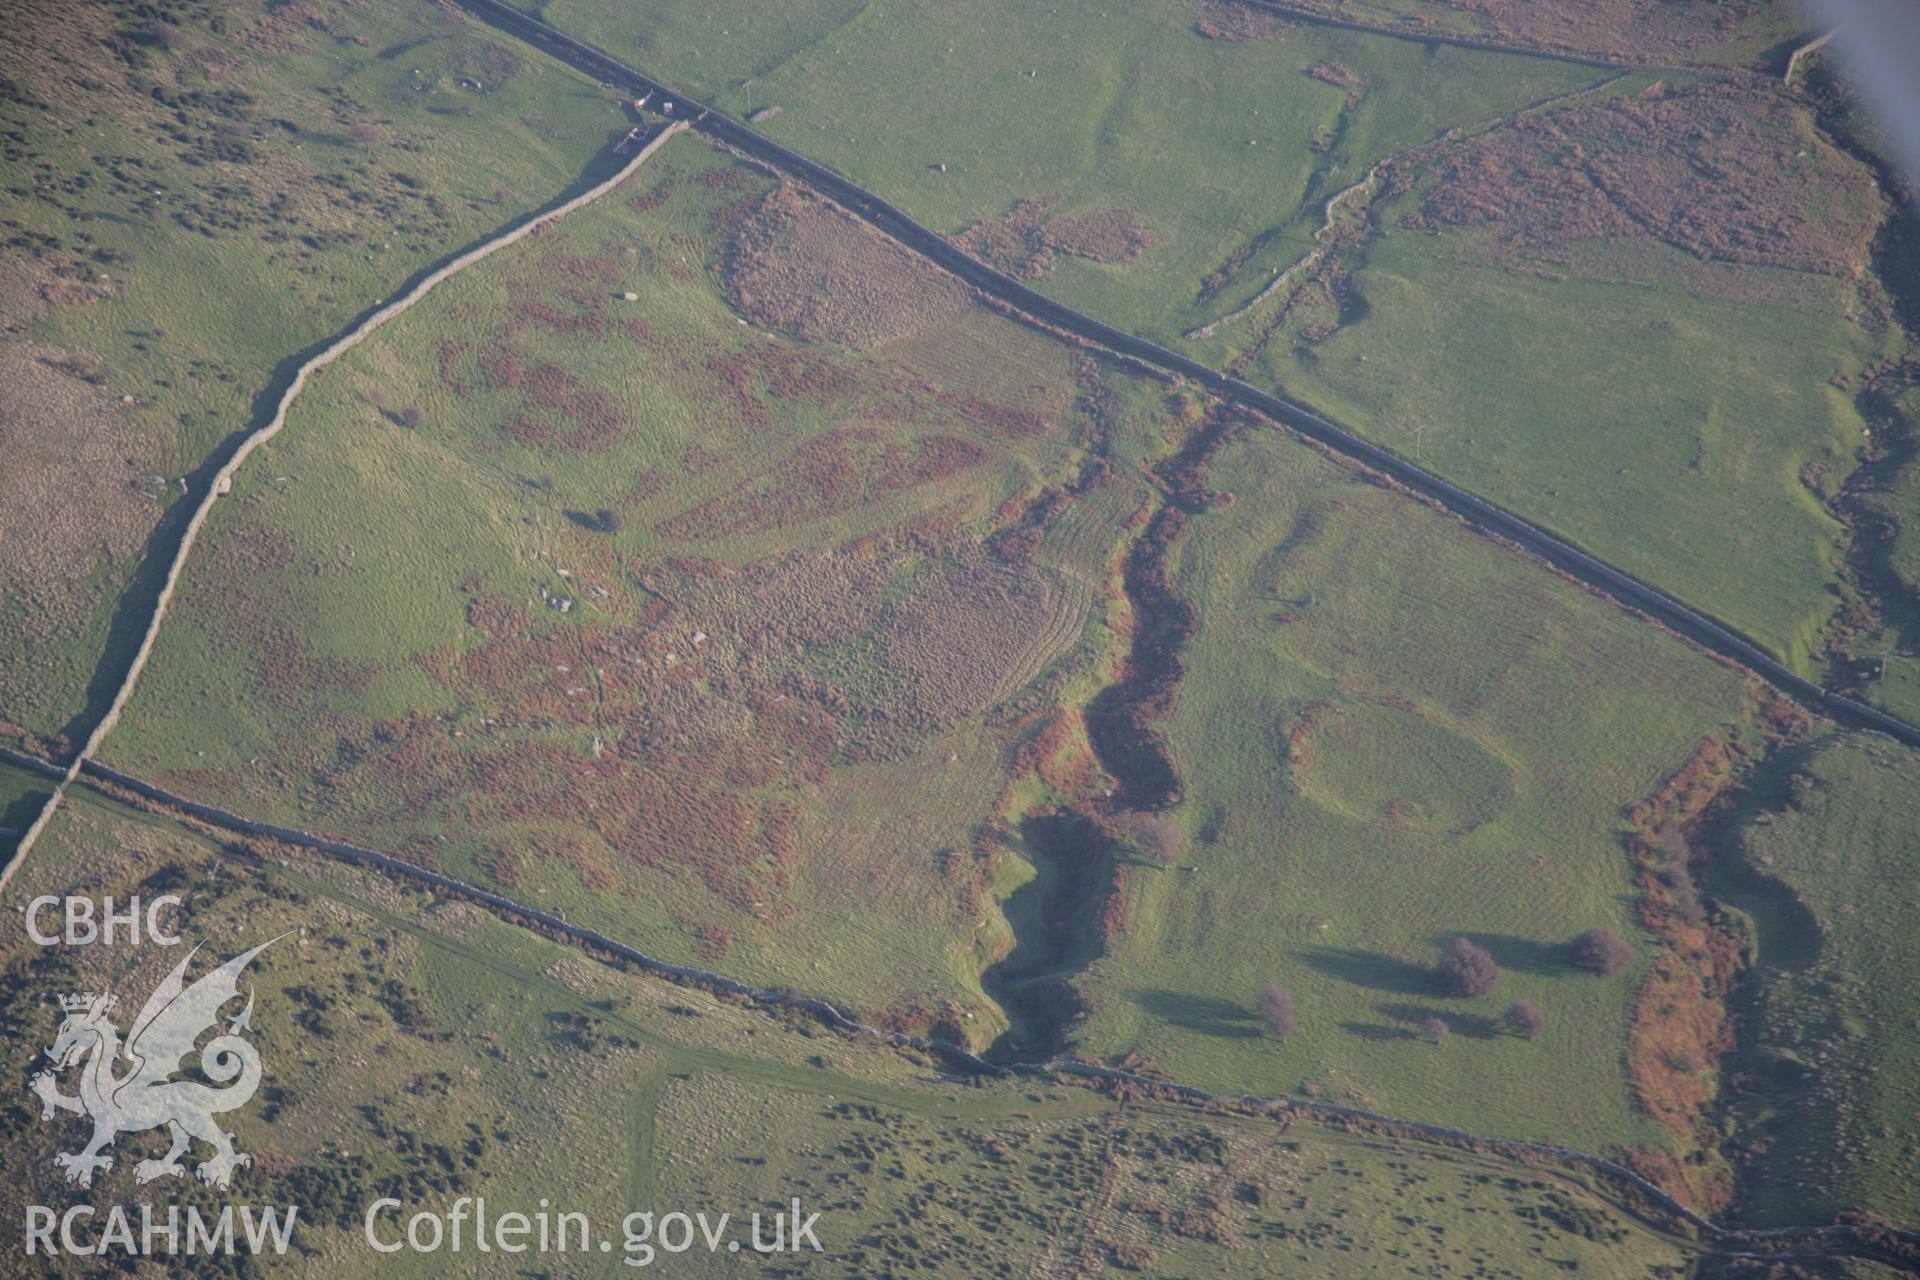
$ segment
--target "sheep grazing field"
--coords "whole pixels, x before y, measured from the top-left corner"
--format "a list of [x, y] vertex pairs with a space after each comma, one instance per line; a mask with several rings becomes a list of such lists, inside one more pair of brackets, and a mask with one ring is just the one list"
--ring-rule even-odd
[[[547, 19], [726, 111], [779, 102], [762, 131], [885, 197], [931, 228], [1063, 302], [1295, 399], [1703, 608], [1789, 663], [1906, 707], [1920, 708], [1910, 662], [1868, 681], [1864, 656], [1901, 639], [1884, 599], [1895, 582], [1873, 563], [1876, 522], [1845, 486], [1861, 446], [1912, 417], [1892, 401], [1913, 379], [1886, 274], [1913, 258], [1911, 227], [1830, 63], [1785, 88], [1776, 81], [1799, 16], [1787, 3], [1436, 4], [1421, 0], [1181, 3], [1081, 6], [865, 4], [624, 6], [599, 0], [552, 0]], [[1405, 39], [1414, 30], [1599, 59], [1598, 66]], [[1106, 220], [1117, 252], [1052, 250], [1047, 237]], [[1323, 25], [1314, 15], [1389, 28], [1394, 36]]]
[[[0, 852], [0, 918], [164, 897], [185, 946], [73, 944], [0, 929], [0, 1058], [20, 1090], [0, 1117], [0, 1222], [75, 1203], [301, 1204], [296, 1250], [236, 1274], [447, 1275], [450, 1257], [367, 1242], [372, 1202], [474, 1226], [547, 1199], [611, 1232], [584, 1257], [473, 1254], [474, 1275], [618, 1275], [639, 1252], [691, 1274], [738, 1273], [737, 1250], [668, 1246], [661, 1213], [819, 1211], [821, 1246], [751, 1263], [787, 1275], [1882, 1277], [1920, 1258], [1912, 877], [1920, 762], [1897, 718], [1920, 720], [1913, 202], [1829, 51], [1783, 61], [1808, 33], [1784, 3], [1118, 0], [1100, 5], [855, 3], [162, 0], [21, 8], [0, 31]], [[146, 1070], [138, 1034], [200, 1002], [145, 997], [271, 938], [216, 1021], [264, 1061], [256, 1096], [221, 1121], [252, 1162], [170, 1180], [161, 1128], [112, 1130], [115, 1088], [72, 1083], [102, 1017], [127, 1037], [88, 1070]], [[169, 1090], [239, 1061], [203, 1037]], [[91, 1105], [113, 1156], [74, 1155]]]
[[[74, 872], [121, 896], [194, 886], [184, 923], [224, 956], [241, 938], [286, 935], [254, 963], [252, 1038], [271, 1070], [262, 1105], [231, 1117], [248, 1202], [300, 1205], [287, 1260], [328, 1275], [365, 1265], [367, 1206], [399, 1201], [375, 1219], [376, 1238], [399, 1239], [410, 1216], [483, 1199], [494, 1214], [537, 1205], [584, 1215], [618, 1257], [644, 1257], [635, 1208], [675, 1205], [738, 1218], [737, 1237], [797, 1198], [818, 1221], [822, 1254], [784, 1255], [824, 1274], [892, 1275], [924, 1270], [930, 1253], [955, 1274], [988, 1274], [1012, 1258], [1057, 1256], [1084, 1266], [1276, 1276], [1324, 1272], [1530, 1275], [1543, 1265], [1576, 1263], [1600, 1275], [1683, 1275], [1698, 1250], [1665, 1215], [1578, 1168], [1514, 1165], [1493, 1153], [1246, 1110], [1206, 1112], [1141, 1091], [1115, 1097], [1059, 1079], [970, 1084], [929, 1074], [929, 1062], [711, 993], [660, 982], [515, 928], [483, 911], [263, 841], [242, 846], [93, 796], [62, 811], [25, 886], [38, 894]], [[5, 946], [9, 986], [145, 990], [174, 958], [160, 949], [46, 950], [13, 935]], [[16, 1107], [2, 1123], [8, 1173], [0, 1199], [10, 1217], [70, 1194], [53, 1163], [57, 1134]], [[189, 1181], [168, 1189], [169, 1201], [213, 1215], [227, 1196]], [[463, 1264], [469, 1274], [513, 1275], [514, 1255], [477, 1253], [469, 1233]], [[699, 1275], [740, 1262], [700, 1247], [678, 1256], [655, 1255]], [[7, 1069], [27, 1074], [39, 1049], [35, 1033], [6, 1038]], [[395, 1274], [433, 1276], [443, 1258], [400, 1253], [387, 1263]], [[159, 1144], [128, 1133], [119, 1140], [123, 1167]], [[1417, 1239], [1396, 1239], [1396, 1219], [1418, 1223]]]
[[[382, 3], [305, 17], [266, 5], [198, 6], [168, 17], [111, 4], [16, 6], [0, 34], [9, 91], [0, 105], [9, 141], [0, 196], [0, 329], [6, 330], [9, 396], [0, 416], [0, 473], [12, 498], [6, 518], [8, 555], [0, 566], [0, 732], [8, 744], [55, 752], [75, 746], [102, 707], [101, 655], [123, 664], [156, 585], [151, 579], [221, 451], [267, 414], [297, 359], [425, 269], [585, 180], [622, 113], [619, 103], [580, 95], [580, 77], [429, 7]], [[458, 81], [478, 75], [490, 86], [479, 94]]]

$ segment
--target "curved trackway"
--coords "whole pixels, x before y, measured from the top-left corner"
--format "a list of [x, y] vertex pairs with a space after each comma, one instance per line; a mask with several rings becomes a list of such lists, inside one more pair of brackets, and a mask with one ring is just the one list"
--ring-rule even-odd
[[142, 640], [111, 702], [63, 774], [41, 812], [23, 834], [11, 860], [0, 873], [1, 892], [57, 810], [66, 790], [117, 723], [151, 654], [161, 623], [189, 556], [216, 500], [229, 489], [233, 478], [250, 454], [284, 427], [288, 410], [312, 375], [360, 343], [375, 330], [405, 312], [446, 279], [604, 195], [623, 182], [672, 135], [688, 127], [685, 122], [675, 122], [658, 133], [612, 177], [553, 208], [467, 250], [429, 274], [401, 296], [367, 315], [299, 367], [268, 421], [241, 442], [227, 462], [214, 474], [185, 528], [159, 592]]
[[[1759, 1256], [1789, 1256], [1780, 1250], [1802, 1249], [1820, 1257], [1839, 1255], [1873, 1258], [1920, 1275], [1920, 1232], [1888, 1227], [1834, 1226], [1745, 1230], [1722, 1228], [1628, 1168], [1602, 1157], [1555, 1145], [1492, 1137], [1334, 1104], [1298, 1098], [1231, 1095], [1067, 1058], [994, 1063], [958, 1046], [859, 1022], [823, 999], [789, 991], [757, 987], [722, 974], [667, 962], [593, 929], [575, 925], [554, 914], [380, 852], [300, 830], [257, 821], [189, 799], [89, 759], [78, 771], [103, 784], [102, 793], [112, 799], [116, 788], [215, 828], [314, 850], [338, 860], [386, 872], [474, 902], [508, 918], [612, 956], [657, 976], [809, 1013], [830, 1027], [938, 1057], [966, 1072], [995, 1077], [1011, 1075], [1065, 1075], [1150, 1090], [1199, 1105], [1216, 1104], [1382, 1126], [1413, 1138], [1474, 1147], [1515, 1161], [1544, 1160], [1588, 1170], [1643, 1197], [1728, 1252], [1745, 1245]], [[0, 757], [51, 777], [64, 776], [57, 766], [0, 747]]]
[[672, 103], [700, 132], [819, 190], [884, 233], [976, 289], [1042, 321], [1153, 369], [1189, 380], [1375, 470], [1722, 657], [1755, 674], [1805, 706], [1844, 724], [1881, 733], [1920, 749], [1920, 728], [1881, 710], [1830, 691], [1795, 672], [1731, 628], [1552, 533], [1297, 405], [1153, 342], [1125, 332], [1056, 301], [979, 262], [886, 201], [819, 164], [690, 99], [600, 51], [495, 0], [454, 0], [460, 7], [599, 78]]
[[1738, 79], [1769, 78], [1765, 72], [1752, 69], [1707, 65], [1647, 63], [1624, 59], [1612, 59], [1540, 47], [1523, 46], [1439, 32], [1425, 32], [1341, 18], [1296, 7], [1278, 0], [1237, 0], [1240, 4], [1290, 20], [1433, 46], [1442, 45], [1520, 57], [1528, 57], [1588, 67]]

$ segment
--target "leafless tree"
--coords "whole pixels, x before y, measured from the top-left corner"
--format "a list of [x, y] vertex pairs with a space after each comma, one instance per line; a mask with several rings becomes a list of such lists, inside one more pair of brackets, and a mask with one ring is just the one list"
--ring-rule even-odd
[[1672, 896], [1674, 912], [1684, 921], [1697, 924], [1705, 919], [1706, 913], [1688, 863], [1676, 859], [1663, 875]]
[[1508, 1028], [1518, 1035], [1529, 1040], [1535, 1039], [1544, 1031], [1546, 1024], [1545, 1016], [1538, 1007], [1526, 1000], [1517, 1000], [1508, 1006], [1504, 1014], [1504, 1020]]
[[1435, 976], [1442, 991], [1449, 995], [1465, 998], [1476, 998], [1488, 995], [1497, 987], [1501, 976], [1491, 954], [1462, 936], [1448, 945], [1435, 969]]
[[1604, 928], [1594, 928], [1578, 936], [1571, 945], [1571, 957], [1573, 964], [1577, 967], [1602, 976], [1610, 976], [1619, 972], [1631, 962], [1633, 953], [1628, 943], [1612, 930]]
[[1281, 1039], [1291, 1036], [1297, 1029], [1293, 998], [1286, 989], [1273, 985], [1268, 985], [1261, 991], [1256, 1005], [1269, 1035]]
[[1420, 1023], [1420, 1033], [1423, 1038], [1436, 1045], [1444, 1044], [1450, 1035], [1450, 1026], [1439, 1016], [1429, 1016]]

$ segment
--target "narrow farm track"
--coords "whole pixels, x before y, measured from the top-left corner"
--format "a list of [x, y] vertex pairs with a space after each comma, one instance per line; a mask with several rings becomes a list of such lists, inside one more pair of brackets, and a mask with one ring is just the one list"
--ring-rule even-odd
[[[1837, 1225], [1744, 1230], [1722, 1227], [1623, 1165], [1603, 1157], [1556, 1145], [1493, 1137], [1311, 1099], [1224, 1094], [1062, 1056], [1036, 1061], [991, 1061], [958, 1046], [860, 1022], [823, 999], [786, 990], [757, 987], [722, 974], [665, 961], [596, 930], [575, 925], [550, 912], [371, 849], [308, 832], [257, 821], [195, 801], [88, 759], [77, 771], [85, 784], [113, 803], [126, 804], [129, 794], [175, 819], [234, 834], [264, 838], [409, 880], [477, 904], [513, 923], [612, 957], [656, 976], [810, 1014], [830, 1028], [933, 1056], [964, 1072], [988, 1076], [1064, 1076], [1136, 1089], [1200, 1106], [1223, 1106], [1377, 1128], [1393, 1136], [1471, 1149], [1525, 1165], [1546, 1162], [1595, 1174], [1611, 1186], [1675, 1219], [1724, 1257], [1853, 1257], [1876, 1260], [1908, 1274], [1920, 1275], [1920, 1231], [1888, 1226]], [[58, 766], [0, 747], [0, 759], [51, 777], [63, 775]]]
[[1778, 75], [1759, 70], [1700, 65], [1645, 62], [1588, 55], [1437, 32], [1422, 32], [1355, 20], [1343, 19], [1290, 5], [1280, 0], [1231, 0], [1235, 3], [1291, 21], [1340, 29], [1433, 46], [1441, 45], [1591, 67], [1713, 77], [1732, 80], [1773, 79]]
[[400, 296], [370, 312], [300, 366], [280, 398], [270, 419], [242, 441], [211, 479], [185, 527], [167, 571], [139, 645], [108, 706], [60, 777], [50, 798], [21, 837], [11, 860], [0, 872], [0, 893], [4, 889], [51, 819], [69, 787], [117, 723], [149, 659], [170, 602], [198, 536], [210, 514], [214, 503], [229, 490], [234, 476], [257, 447], [281, 432], [290, 408], [312, 375], [342, 356], [383, 325], [404, 313], [445, 280], [597, 199], [626, 181], [668, 138], [688, 127], [685, 122], [674, 122], [657, 133], [612, 176], [555, 207], [519, 223], [460, 254], [422, 278]]
[[1146, 339], [1125, 332], [1056, 301], [979, 262], [891, 204], [823, 166], [702, 105], [596, 49], [522, 13], [499, 0], [452, 0], [457, 6], [596, 77], [671, 104], [700, 133], [812, 187], [959, 280], [1042, 323], [1084, 339], [1152, 371], [1191, 382], [1377, 472], [1754, 675], [1815, 712], [1848, 726], [1880, 733], [1920, 750], [1920, 728], [1877, 708], [1833, 692], [1793, 670], [1734, 629], [1535, 524], [1300, 406]]

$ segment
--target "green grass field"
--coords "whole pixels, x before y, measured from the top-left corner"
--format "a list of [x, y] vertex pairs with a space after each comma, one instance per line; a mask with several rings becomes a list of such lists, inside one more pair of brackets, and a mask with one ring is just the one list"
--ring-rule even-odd
[[[1639, 1156], [1684, 1199], [1728, 1176], [1747, 1220], [1805, 1224], [1851, 1209], [1915, 1219], [1909, 877], [1915, 758], [1796, 718], [1749, 678], [1434, 509], [1272, 429], [1248, 424], [1192, 477], [1179, 466], [1220, 408], [1004, 316], [853, 219], [689, 134], [603, 200], [465, 272], [320, 374], [215, 510], [104, 761], [234, 812], [352, 840], [560, 913], [667, 959], [832, 999], [860, 1018], [1012, 1053], [1044, 1046], [1245, 1095], [1303, 1095], [1481, 1133]], [[1218, 13], [1179, 2], [1070, 9], [815, 0], [780, 7], [546, 0], [544, 18], [742, 117], [1071, 304], [1308, 403], [1898, 711], [1920, 705], [1906, 598], [1920, 577], [1909, 391], [1894, 388], [1906, 340], [1872, 254], [1882, 193], [1798, 96], [1264, 21], [1210, 39]], [[618, 971], [485, 914], [287, 849], [227, 847], [77, 787], [12, 892], [188, 892], [187, 922], [217, 950], [278, 930], [258, 1028], [277, 1075], [241, 1131], [272, 1191], [320, 1206], [305, 1273], [363, 1275], [349, 1189], [526, 1200], [556, 1186], [599, 1219], [638, 1204], [820, 1199], [841, 1236], [811, 1274], [1137, 1271], [1164, 1275], [1685, 1275], [1701, 1258], [1564, 1172], [1311, 1125], [1112, 1099], [1055, 1081], [953, 1082], [919, 1059]], [[0, 585], [0, 735], [49, 752], [84, 719], [144, 607], [140, 556], [196, 466], [254, 417], [278, 370], [430, 263], [605, 174], [632, 114], [617, 96], [471, 20], [382, 1], [316, 16], [246, 3], [158, 29], [144, 10], [91, 9], [0, 106], [23, 152], [1, 197], [8, 359], [65, 408], [38, 437], [0, 419], [0, 481], [49, 515]], [[1709, 740], [1728, 806], [1700, 814], [1702, 917], [1736, 932], [1759, 967], [1732, 987], [1738, 1042], [1723, 1064], [1660, 1037], [1693, 1017], [1716, 1045], [1720, 1003], [1649, 1009], [1709, 948], [1652, 931], [1672, 890], [1632, 856], [1661, 832], [1642, 806]], [[1179, 778], [1172, 853], [1157, 865], [1102, 709], [1150, 670], [1162, 631], [1133, 552], [1164, 546], [1167, 587], [1195, 618], [1157, 733]], [[14, 938], [0, 1006], [16, 1077], [44, 1041], [46, 990], [156, 981], [159, 956], [35, 951]], [[54, 1130], [6, 1111], [0, 1216], [55, 1194]], [[1493, 995], [1442, 997], [1428, 966], [1464, 935], [1504, 971]], [[1644, 154], [1696, 160], [1722, 204], [1661, 205]], [[1567, 942], [1596, 926], [1630, 939], [1634, 963], [1605, 979], [1572, 969]], [[30, 823], [46, 783], [0, 766], [0, 829]], [[1646, 196], [1632, 218], [1583, 222], [1585, 181]], [[1299, 1030], [1267, 1036], [1256, 1003], [1268, 983], [1291, 992]], [[1707, 56], [1747, 59], [1783, 19], [1770, 7]], [[78, 77], [104, 78], [110, 100], [84, 118], [56, 99]], [[1304, 285], [1233, 314], [1320, 243]], [[98, 520], [73, 475], [112, 455]], [[1516, 998], [1546, 1013], [1537, 1039], [1503, 1025]], [[1353, 188], [1333, 234], [1316, 242], [1328, 196]]]
[[1008, 781], [1007, 753], [1022, 727], [1103, 644], [1094, 602], [1141, 487], [1116, 480], [1021, 559], [990, 553], [980, 543], [1043, 486], [1070, 480], [1106, 422], [1091, 406], [1114, 373], [967, 304], [929, 320], [913, 309], [878, 312], [906, 326], [873, 349], [796, 342], [743, 324], [724, 301], [725, 224], [764, 197], [766, 181], [693, 139], [676, 139], [621, 192], [458, 278], [326, 372], [218, 509], [108, 757], [202, 799], [363, 841], [554, 905], [668, 956], [922, 1015], [994, 1018], [976, 983], [999, 934], [973, 845]]
[[[637, 10], [593, 0], [551, 0], [540, 8], [544, 19], [733, 114], [781, 108], [755, 127], [889, 199], [943, 234], [998, 218], [1023, 197], [1058, 197], [1055, 218], [1134, 209], [1154, 242], [1135, 262], [1119, 266], [1064, 254], [1037, 287], [1124, 329], [1165, 341], [1239, 303], [1260, 268], [1296, 257], [1318, 224], [1318, 201], [1358, 178], [1371, 163], [1454, 127], [1473, 124], [1608, 78], [1603, 71], [1300, 26], [1272, 40], [1234, 42], [1204, 37], [1188, 4], [1149, 2], [1043, 8], [1014, 4], [955, 6], [912, 0], [784, 6], [668, 4]], [[1226, 295], [1202, 297], [1204, 280], [1249, 246], [1255, 250]], [[1360, 78], [1357, 88], [1318, 79], [1309, 70], [1320, 63], [1347, 67]]]
[[[1389, 494], [1269, 432], [1228, 445], [1208, 472], [1236, 501], [1209, 509], [1177, 548], [1175, 585], [1199, 610], [1176, 709], [1164, 727], [1186, 788], [1177, 816], [1196, 841], [1178, 869], [1133, 868], [1122, 921], [1083, 983], [1093, 1009], [1080, 1041], [1099, 1054], [1136, 1053], [1179, 1078], [1261, 1095], [1305, 1090], [1485, 1132], [1558, 1138], [1608, 1150], [1661, 1140], [1636, 1112], [1622, 1063], [1633, 974], [1603, 980], [1571, 971], [1563, 945], [1585, 929], [1606, 926], [1635, 937], [1621, 813], [1660, 784], [1706, 735], [1743, 738], [1748, 713], [1740, 679], [1682, 645], [1438, 515]], [[1446, 941], [1465, 934], [1490, 950], [1507, 974], [1493, 999], [1438, 1000], [1426, 971]], [[1254, 1000], [1268, 982], [1293, 992], [1301, 1030], [1283, 1043], [1262, 1036]], [[1549, 1017], [1545, 1036], [1528, 1043], [1500, 1029], [1500, 1011], [1514, 998], [1533, 1000]], [[1439, 1014], [1455, 1033], [1437, 1048], [1417, 1034], [1421, 1019]]]
[[1267, 375], [1392, 448], [1670, 590], [1804, 668], [1818, 648], [1829, 613], [1840, 524], [1800, 476], [1809, 463], [1845, 475], [1864, 425], [1850, 398], [1826, 383], [1837, 372], [1857, 373], [1875, 355], [1872, 340], [1845, 318], [1841, 284], [1804, 286], [1805, 305], [1784, 306], [1701, 297], [1661, 283], [1663, 272], [1681, 276], [1691, 263], [1674, 249], [1649, 248], [1626, 279], [1547, 281], [1497, 267], [1454, 237], [1401, 232], [1369, 246], [1353, 280], [1365, 317], [1312, 347], [1273, 347]]
[[[1863, 422], [1850, 394], [1830, 386], [1889, 354], [1851, 279], [1864, 260], [1828, 278], [1723, 261], [1710, 266], [1663, 246], [1598, 240], [1599, 274], [1475, 257], [1452, 234], [1396, 233], [1404, 199], [1369, 214], [1367, 246], [1342, 260], [1351, 277], [1339, 308], [1262, 336], [1273, 302], [1201, 341], [1181, 336], [1238, 309], [1311, 248], [1326, 199], [1387, 158], [1586, 88], [1624, 97], [1687, 82], [1301, 25], [1266, 39], [1208, 40], [1189, 5], [1150, 3], [1051, 12], [1020, 6], [821, 4], [775, 13], [670, 4], [633, 12], [593, 0], [549, 0], [540, 16], [738, 115], [778, 106], [757, 128], [878, 192], [943, 233], [997, 219], [1022, 197], [1060, 197], [1048, 218], [1134, 209], [1156, 241], [1133, 262], [1101, 262], [1063, 252], [1035, 286], [1106, 321], [1243, 372], [1579, 543], [1715, 615], [1802, 669], [1815, 669], [1832, 609], [1839, 524], [1823, 505], [1853, 464]], [[1698, 56], [1746, 62], [1796, 33], [1792, 14], [1773, 6], [1698, 46]], [[1832, 155], [1803, 102], [1757, 88], [1750, 112], [1783, 110], [1802, 154]], [[1765, 251], [1817, 232], [1804, 220], [1772, 219], [1748, 242]], [[1680, 30], [1717, 21], [1704, 11], [1657, 15]], [[1300, 330], [1324, 318], [1334, 334], [1302, 340]], [[1828, 182], [1840, 200], [1879, 198]], [[1826, 471], [1813, 490], [1801, 481], [1809, 463]], [[1385, 5], [1369, 20], [1429, 6]], [[1452, 143], [1425, 151], [1410, 180]], [[1777, 157], [1729, 162], [1772, 171]]]
[[1755, 1221], [1772, 1223], [1856, 1208], [1905, 1222], [1920, 1212], [1914, 1187], [1920, 1152], [1914, 1136], [1920, 1105], [1912, 1064], [1920, 1038], [1908, 996], [1917, 973], [1910, 943], [1920, 906], [1912, 893], [1920, 816], [1920, 759], [1873, 738], [1848, 736], [1824, 738], [1771, 763], [1727, 831], [1714, 889], [1749, 915], [1758, 969], [1749, 991], [1749, 1036], [1736, 1069], [1749, 1087], [1733, 1097], [1735, 1141], [1747, 1150], [1748, 1212]]
[[[56, 739], [97, 709], [89, 685], [97, 663], [126, 644], [129, 618], [116, 612], [166, 511], [179, 507], [181, 477], [194, 474], [217, 445], [251, 426], [266, 393], [297, 358], [429, 265], [590, 179], [589, 167], [632, 122], [618, 98], [509, 40], [427, 6], [375, 0], [300, 23], [259, 2], [205, 8], [167, 23], [166, 45], [152, 37], [153, 16], [128, 5], [23, 8], [0, 35], [11, 90], [0, 111], [10, 133], [9, 180], [0, 194], [7, 339], [40, 360], [60, 362], [71, 396], [100, 406], [111, 467], [92, 527], [64, 536], [43, 516], [44, 559], [11, 558], [1, 577], [0, 705], [14, 740]], [[78, 478], [42, 473], [18, 440], [8, 486], [22, 504], [57, 504]], [[16, 428], [41, 444], [79, 435], [68, 418], [52, 412]]]
[[[727, 233], [766, 183], [684, 138], [608, 201], [462, 276], [327, 373], [217, 514], [126, 718], [104, 749], [112, 763], [239, 811], [353, 838], [561, 910], [661, 954], [811, 991], [987, 1044], [1003, 1024], [978, 975], [1036, 926], [1048, 868], [984, 854], [981, 832], [1060, 798], [1021, 789], [1007, 753], [1035, 718], [1098, 687], [1109, 564], [1143, 488], [1125, 478], [1076, 503], [1012, 578], [976, 550], [1014, 502], [1071, 476], [1100, 436], [1121, 478], [1169, 446], [1164, 391], [1074, 363], [1039, 336], [965, 309], [865, 346], [785, 338], [741, 323], [722, 296], [741, 287]], [[1566, 940], [1598, 924], [1631, 932], [1621, 815], [1708, 735], [1743, 737], [1748, 712], [1739, 679], [1518, 557], [1271, 434], [1258, 434], [1214, 464], [1240, 500], [1208, 510], [1176, 552], [1174, 583], [1201, 617], [1169, 737], [1185, 783], [1195, 871], [1131, 872], [1120, 931], [1082, 984], [1093, 1010], [1076, 1043], [1102, 1058], [1132, 1052], [1214, 1087], [1258, 1093], [1321, 1092], [1463, 1127], [1619, 1149], [1660, 1140], [1636, 1113], [1620, 1060], [1634, 978], [1576, 978], [1559, 960]], [[1435, 1006], [1418, 971], [1457, 932], [1481, 938], [1511, 970], [1498, 1001]], [[1023, 641], [949, 687], [950, 651], [914, 648], [963, 624], [940, 608], [955, 595]], [[903, 447], [946, 436], [973, 443], [966, 468], [904, 487], [887, 480]], [[1296, 990], [1306, 1030], [1281, 1048], [1258, 1037], [1249, 1002], [1267, 981]], [[1497, 1031], [1499, 1008], [1519, 995], [1550, 1011], [1548, 1037], [1529, 1045]], [[1438, 1010], [1459, 1034], [1436, 1050], [1412, 1028]], [[886, 423], [890, 444], [844, 434], [848, 421]], [[978, 426], [1023, 412], [1043, 425], [1011, 433]]]
[[[236, 854], [176, 825], [78, 793], [12, 889], [122, 894], [190, 882], [180, 931], [221, 957], [282, 933], [252, 967], [252, 1034], [266, 1069], [255, 1103], [232, 1117], [236, 1146], [255, 1157], [227, 1193], [170, 1185], [175, 1201], [214, 1211], [225, 1201], [300, 1205], [295, 1253], [261, 1262], [258, 1275], [444, 1274], [451, 1254], [375, 1256], [360, 1236], [366, 1208], [378, 1195], [444, 1213], [458, 1196], [485, 1196], [492, 1214], [539, 1205], [587, 1214], [612, 1255], [459, 1255], [462, 1275], [625, 1274], [622, 1220], [629, 1211], [731, 1213], [739, 1223], [802, 1198], [824, 1250], [781, 1259], [803, 1275], [979, 1275], [1031, 1261], [1177, 1275], [1535, 1275], [1549, 1265], [1601, 1276], [1681, 1276], [1695, 1254], [1692, 1244], [1622, 1210], [1583, 1174], [1393, 1138], [1145, 1101], [1122, 1105], [1084, 1088], [1042, 1080], [980, 1084], [941, 1078], [891, 1050], [611, 968], [479, 912], [295, 851], [262, 846]], [[110, 987], [132, 1002], [176, 959], [156, 948], [35, 951], [15, 937], [0, 998], [9, 1069], [20, 1071], [54, 1029], [44, 992]], [[50, 1157], [79, 1143], [78, 1122], [49, 1125], [17, 1107], [7, 1113], [0, 1207], [70, 1202]], [[94, 1192], [128, 1193], [134, 1157], [159, 1153], [151, 1135], [125, 1134]], [[694, 1275], [737, 1271], [739, 1260], [700, 1248], [652, 1257]], [[83, 1274], [81, 1263], [63, 1258], [45, 1274]], [[397, 1237], [405, 1218], [386, 1217], [380, 1233]]]

